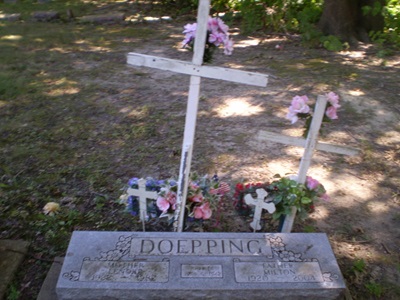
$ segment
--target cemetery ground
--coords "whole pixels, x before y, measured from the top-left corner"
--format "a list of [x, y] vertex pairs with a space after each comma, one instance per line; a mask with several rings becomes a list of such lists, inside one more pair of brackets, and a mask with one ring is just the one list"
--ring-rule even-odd
[[[183, 25], [195, 21], [195, 15], [182, 16], [173, 21], [141, 22], [127, 22], [116, 24], [89, 24], [66, 20], [50, 23], [34, 22], [24, 15], [20, 22], [0, 22], [0, 239], [20, 239], [30, 242], [29, 252], [7, 292], [7, 299], [35, 299], [54, 257], [65, 255], [72, 230], [101, 230], [142, 231], [142, 224], [135, 218], [125, 213], [118, 200], [129, 178], [151, 176], [159, 180], [178, 176], [189, 76], [151, 69], [126, 66], [126, 53], [134, 52], [190, 61], [193, 54], [180, 48]], [[400, 52], [367, 44], [339, 53], [304, 46], [299, 36], [258, 33], [244, 35], [233, 22], [230, 26], [235, 45], [233, 56], [224, 56], [222, 51], [214, 53], [213, 65], [271, 74], [267, 88], [250, 87], [227, 82], [203, 79], [202, 83], [192, 168], [200, 174], [217, 174], [232, 185], [240, 181], [250, 182], [271, 181], [275, 174], [296, 173], [302, 152], [299, 148], [257, 141], [257, 132], [264, 130], [296, 136], [303, 134], [301, 122], [292, 125], [284, 117], [294, 95], [306, 95], [313, 101], [321, 94], [332, 91], [340, 95], [339, 119], [323, 126], [321, 140], [331, 143], [346, 145], [361, 149], [361, 155], [350, 157], [316, 151], [309, 174], [323, 183], [331, 198], [330, 202], [318, 202], [315, 210], [305, 222], [296, 221], [294, 232], [323, 232], [327, 233], [353, 299], [398, 299], [400, 295], [400, 103]], [[238, 216], [233, 208], [233, 200], [227, 196], [219, 213], [194, 230], [229, 232], [250, 232], [250, 219]], [[165, 15], [144, 5], [123, 3], [117, 6], [91, 7], [75, 11], [75, 16], [114, 11], [138, 16], [144, 9], [147, 17], [159, 17]], [[60, 212], [53, 216], [43, 214], [43, 206], [50, 201], [60, 203]], [[164, 230], [160, 223], [153, 220], [146, 224], [146, 231]], [[262, 231], [276, 230], [276, 226], [266, 214]], [[19, 12], [3, 4], [6, 13]]]

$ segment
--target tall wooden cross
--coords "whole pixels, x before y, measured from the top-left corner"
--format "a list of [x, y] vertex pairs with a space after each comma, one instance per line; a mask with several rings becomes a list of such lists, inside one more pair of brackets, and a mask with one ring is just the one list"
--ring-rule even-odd
[[[313, 117], [308, 134], [306, 139], [302, 138], [292, 137], [269, 132], [261, 131], [257, 134], [257, 139], [261, 141], [269, 141], [302, 147], [305, 149], [301, 160], [296, 182], [303, 184], [306, 182], [307, 171], [310, 166], [312, 157], [314, 150], [320, 150], [339, 154], [350, 155], [355, 155], [359, 153], [360, 150], [349, 147], [318, 142], [317, 140], [322, 121], [324, 116], [327, 103], [327, 98], [324, 96], [318, 96], [316, 105]], [[285, 221], [282, 228], [282, 232], [291, 232], [296, 213], [296, 207], [293, 207], [290, 215], [286, 216]]]
[[143, 66], [190, 75], [190, 83], [187, 108], [181, 159], [178, 185], [177, 206], [174, 225], [175, 231], [181, 232], [183, 230], [184, 212], [187, 193], [189, 182], [189, 176], [191, 164], [196, 123], [200, 90], [200, 85], [201, 77], [224, 80], [234, 82], [251, 85], [266, 87], [268, 80], [268, 75], [217, 67], [206, 66], [202, 66], [206, 37], [209, 12], [210, 0], [200, 0], [198, 9], [196, 34], [194, 46], [194, 53], [192, 63], [188, 62], [134, 53], [128, 53], [128, 64], [136, 66]]

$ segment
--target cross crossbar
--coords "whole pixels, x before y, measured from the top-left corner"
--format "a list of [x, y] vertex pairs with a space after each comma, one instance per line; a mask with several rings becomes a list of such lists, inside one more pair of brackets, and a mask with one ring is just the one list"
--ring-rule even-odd
[[196, 65], [190, 62], [165, 58], [135, 53], [129, 53], [127, 57], [127, 64], [135, 66], [141, 66], [159, 69], [162, 70], [175, 72], [193, 76], [222, 80], [244, 84], [265, 87], [268, 82], [268, 75], [225, 68], [220, 67]]
[[[305, 148], [306, 143], [306, 139], [298, 137], [293, 137], [280, 134], [272, 132], [264, 131], [259, 131], [257, 135], [257, 139], [261, 141], [268, 141], [280, 143], [288, 145], [301, 147]], [[360, 150], [355, 148], [340, 145], [336, 145], [330, 144], [323, 142], [317, 142], [315, 149], [317, 150], [334, 153], [352, 156], [358, 155], [360, 152]]]

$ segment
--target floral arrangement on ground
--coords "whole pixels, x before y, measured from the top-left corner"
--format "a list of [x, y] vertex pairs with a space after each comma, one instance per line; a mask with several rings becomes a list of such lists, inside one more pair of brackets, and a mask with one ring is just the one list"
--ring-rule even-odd
[[[230, 186], [226, 182], [220, 181], [217, 175], [211, 176], [200, 176], [196, 173], [191, 173], [190, 180], [186, 200], [185, 214], [187, 222], [196, 222], [201, 223], [205, 220], [209, 220], [215, 211], [217, 221], [220, 211], [220, 204], [223, 197], [230, 193]], [[166, 219], [168, 227], [173, 223], [175, 212], [177, 208], [177, 193], [178, 187], [176, 179], [158, 180], [148, 177], [146, 180], [146, 190], [157, 192], [157, 198], [147, 202], [147, 220], [154, 219]], [[120, 198], [120, 202], [126, 206], [126, 210], [133, 216], [138, 216], [140, 211], [139, 204], [139, 197], [130, 195], [126, 191]], [[138, 189], [138, 184], [139, 178], [130, 178], [128, 184], [128, 188]]]
[[235, 191], [233, 196], [234, 200], [234, 206], [239, 215], [244, 216], [252, 215], [253, 211], [253, 208], [245, 203], [244, 198], [245, 194], [251, 194], [255, 196], [256, 190], [261, 188], [267, 191], [268, 195], [266, 200], [274, 203], [276, 209], [272, 216], [273, 220], [278, 220], [291, 213], [291, 207], [296, 207], [299, 217], [303, 220], [305, 220], [310, 212], [314, 211], [315, 205], [317, 201], [322, 200], [328, 201], [329, 198], [323, 185], [317, 180], [307, 175], [306, 184], [301, 184], [296, 181], [297, 177], [296, 175], [282, 177], [279, 175], [275, 175], [275, 178], [280, 178], [270, 183], [263, 183], [259, 182], [255, 183], [246, 183], [240, 182], [235, 185]]

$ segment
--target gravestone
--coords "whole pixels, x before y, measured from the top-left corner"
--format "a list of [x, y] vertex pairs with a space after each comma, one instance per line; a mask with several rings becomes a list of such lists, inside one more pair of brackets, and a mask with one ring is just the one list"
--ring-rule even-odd
[[61, 272], [56, 289], [59, 300], [108, 299], [227, 299], [341, 299], [346, 289], [343, 279], [326, 235], [322, 233], [217, 233], [119, 232], [101, 232], [75, 231], [72, 237]]

